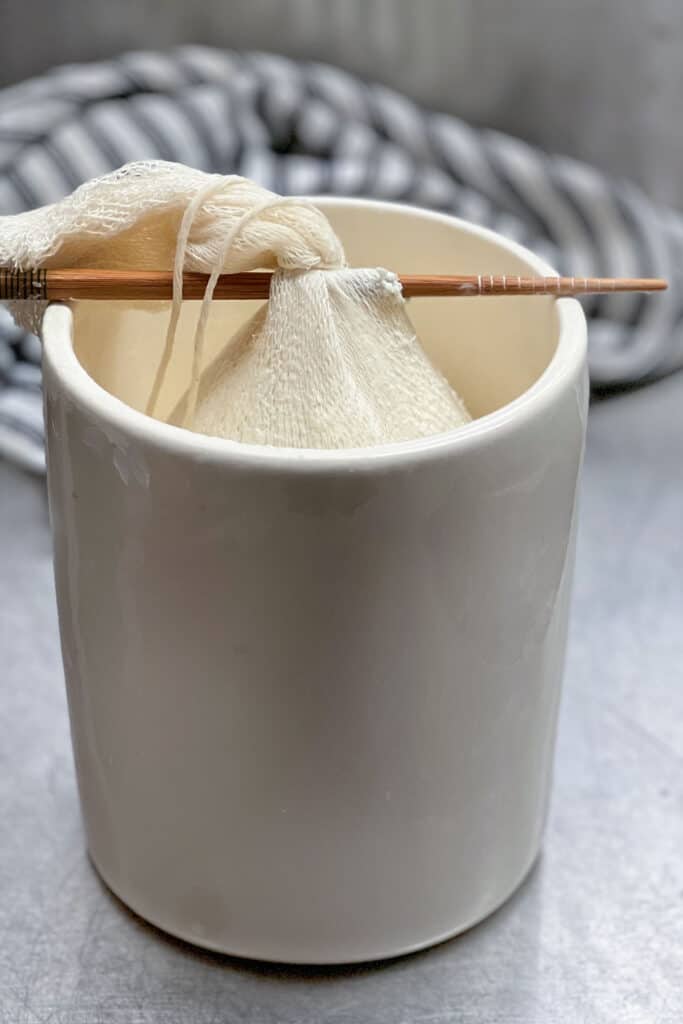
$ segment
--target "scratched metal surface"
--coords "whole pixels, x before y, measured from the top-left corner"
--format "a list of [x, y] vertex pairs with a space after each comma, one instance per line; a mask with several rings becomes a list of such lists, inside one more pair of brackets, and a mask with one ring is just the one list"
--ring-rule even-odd
[[593, 406], [590, 419], [572, 633], [560, 732], [552, 813], [543, 858], [523, 888], [492, 918], [463, 936], [430, 951], [385, 964], [334, 970], [287, 970], [206, 954], [164, 936], [128, 912], [101, 884], [85, 856], [71, 760], [54, 609], [46, 506], [42, 484], [0, 463], [0, 1023], [5, 1024], [240, 1024], [480, 1024], [679, 1024], [683, 1017], [683, 516], [683, 375]]

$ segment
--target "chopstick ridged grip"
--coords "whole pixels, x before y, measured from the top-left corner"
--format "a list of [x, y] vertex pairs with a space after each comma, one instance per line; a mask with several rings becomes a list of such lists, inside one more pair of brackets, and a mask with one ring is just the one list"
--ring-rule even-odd
[[14, 270], [0, 266], [0, 300], [5, 301], [48, 298], [48, 270], [41, 268], [26, 270]]

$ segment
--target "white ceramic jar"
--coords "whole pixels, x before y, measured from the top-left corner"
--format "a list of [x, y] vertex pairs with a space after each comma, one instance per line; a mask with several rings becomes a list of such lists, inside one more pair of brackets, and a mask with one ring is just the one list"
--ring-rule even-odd
[[[167, 310], [87, 303], [49, 307], [43, 324], [49, 478], [60, 623], [77, 771], [90, 853], [105, 882], [138, 913], [167, 931], [206, 947], [250, 957], [311, 963], [357, 961], [411, 951], [457, 933], [496, 909], [524, 877], [538, 854], [548, 798], [572, 574], [576, 490], [586, 423], [585, 319], [576, 301], [539, 298], [413, 300], [410, 313], [433, 360], [449, 375], [478, 419], [453, 434], [370, 449], [330, 452], [259, 448], [201, 436], [147, 418], [140, 412], [163, 341]], [[545, 264], [511, 242], [443, 215], [372, 202], [323, 200], [353, 264], [381, 264], [403, 272], [549, 272]], [[188, 308], [164, 403], [171, 409], [187, 370], [192, 310]], [[215, 349], [252, 304], [215, 303], [210, 344]]]

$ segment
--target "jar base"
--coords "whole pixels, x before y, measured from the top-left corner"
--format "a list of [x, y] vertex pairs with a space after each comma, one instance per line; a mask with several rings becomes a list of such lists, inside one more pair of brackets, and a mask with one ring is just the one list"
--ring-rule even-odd
[[444, 931], [417, 940], [413, 943], [401, 943], [395, 947], [389, 946], [357, 955], [343, 950], [336, 954], [321, 955], [320, 949], [313, 955], [295, 952], [287, 954], [264, 949], [260, 950], [220, 943], [195, 934], [190, 930], [168, 924], [155, 914], [149, 912], [136, 901], [128, 899], [97, 862], [89, 848], [88, 856], [99, 877], [112, 894], [130, 911], [146, 923], [173, 938], [205, 950], [231, 957], [267, 963], [297, 966], [311, 966], [315, 967], [357, 965], [398, 958], [422, 951], [446, 942], [475, 927], [500, 909], [519, 889], [533, 870], [540, 856], [540, 847], [511, 886], [484, 910]]

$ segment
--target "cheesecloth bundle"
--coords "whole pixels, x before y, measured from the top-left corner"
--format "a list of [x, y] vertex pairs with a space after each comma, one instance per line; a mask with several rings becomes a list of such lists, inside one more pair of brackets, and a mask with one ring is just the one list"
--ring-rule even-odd
[[[304, 448], [354, 448], [422, 437], [456, 428], [470, 419], [462, 400], [427, 358], [409, 321], [397, 276], [381, 268], [353, 269], [346, 267], [343, 248], [324, 215], [305, 199], [280, 197], [239, 176], [210, 175], [182, 165], [156, 161], [131, 164], [84, 185], [59, 203], [0, 220], [0, 265], [21, 269], [59, 267], [174, 269], [174, 294], [164, 351], [150, 391], [147, 412], [152, 416], [172, 353], [182, 298], [182, 270], [200, 271], [210, 275], [195, 330], [192, 374], [169, 422], [207, 434], [243, 442]], [[204, 338], [215, 283], [220, 273], [273, 269], [270, 300], [229, 339], [209, 366], [202, 367]], [[44, 311], [39, 303], [16, 303], [12, 312], [24, 325], [35, 330]]]

